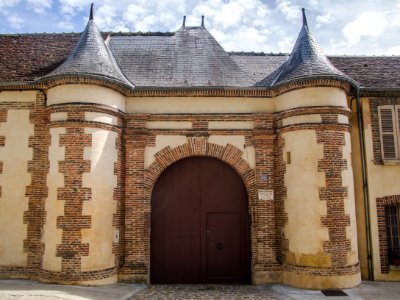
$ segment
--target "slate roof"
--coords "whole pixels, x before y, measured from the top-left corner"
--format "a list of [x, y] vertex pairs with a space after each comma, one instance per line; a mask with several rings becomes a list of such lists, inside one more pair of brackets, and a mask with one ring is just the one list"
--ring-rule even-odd
[[329, 77], [337, 78], [343, 80], [351, 81], [351, 79], [332, 65], [318, 45], [309, 30], [304, 8], [302, 9], [303, 17], [303, 25], [297, 39], [294, 47], [288, 59], [278, 68], [265, 78], [256, 84], [258, 86], [276, 86], [285, 83], [301, 79], [321, 78], [322, 77], [326, 78]]
[[115, 60], [114, 56], [104, 41], [93, 20], [93, 5], [92, 3], [90, 18], [85, 29], [81, 35], [76, 45], [67, 58], [63, 63], [50, 73], [39, 79], [39, 81], [44, 81], [49, 80], [54, 77], [78, 76], [99, 78], [115, 82], [131, 87], [134, 87], [123, 74]]
[[[56, 69], [64, 62], [78, 41], [80, 34], [74, 33], [44, 34], [18, 34], [0, 35], [0, 84], [19, 82], [32, 82]], [[165, 76], [170, 72], [174, 71], [175, 58], [171, 54], [174, 37], [174, 33], [111, 33], [109, 46], [112, 50], [116, 60], [127, 77], [136, 76], [135, 85], [141, 87], [165, 87], [174, 80]], [[329, 61], [339, 70], [359, 83], [363, 88], [400, 88], [400, 56], [328, 56]], [[248, 53], [228, 53], [231, 61], [257, 83], [269, 75], [288, 59], [288, 55], [276, 55]], [[252, 86], [253, 84], [246, 79], [240, 86]], [[189, 69], [181, 70], [181, 79]], [[124, 69], [129, 62], [131, 71]], [[110, 33], [102, 33], [103, 39]], [[169, 52], [168, 57], [161, 49]], [[179, 47], [185, 47], [181, 43]], [[147, 49], [143, 53], [141, 49]], [[181, 53], [185, 53], [184, 48]], [[236, 76], [235, 80], [240, 80]], [[178, 88], [178, 83], [174, 86]]]
[[247, 87], [255, 84], [254, 79], [245, 72], [237, 64], [204, 27], [182, 27], [173, 36], [113, 36], [110, 41], [110, 47], [115, 56], [118, 63], [121, 67], [129, 80], [138, 86], [155, 87]]

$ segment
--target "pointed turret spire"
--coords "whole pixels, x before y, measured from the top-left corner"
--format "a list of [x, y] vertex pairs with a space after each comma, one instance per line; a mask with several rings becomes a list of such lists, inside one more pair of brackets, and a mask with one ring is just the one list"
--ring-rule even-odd
[[302, 12], [303, 22], [303, 26], [304, 26], [308, 27], [307, 20], [305, 12], [305, 8], [302, 8]]
[[309, 30], [304, 7], [302, 10], [303, 21], [303, 25], [297, 39], [294, 47], [287, 61], [286, 61], [274, 72], [258, 84], [257, 85], [266, 86], [275, 86], [284, 83], [301, 79], [324, 77], [339, 78], [342, 80], [351, 81], [348, 77], [340, 71], [334, 67], [324, 54], [309, 31]]
[[93, 11], [94, 3], [91, 3], [90, 13], [89, 18], [89, 20], [93, 20]]
[[185, 27], [186, 17], [187, 16], [183, 16], [183, 23], [182, 27]]
[[202, 15], [201, 27], [204, 27], [204, 15]]
[[49, 74], [39, 79], [41, 81], [56, 77], [87, 77], [105, 80], [121, 84], [125, 86], [133, 87], [132, 83], [124, 76], [117, 63], [113, 55], [103, 39], [93, 20], [93, 4], [92, 2], [89, 16], [89, 20], [76, 45], [62, 65]]

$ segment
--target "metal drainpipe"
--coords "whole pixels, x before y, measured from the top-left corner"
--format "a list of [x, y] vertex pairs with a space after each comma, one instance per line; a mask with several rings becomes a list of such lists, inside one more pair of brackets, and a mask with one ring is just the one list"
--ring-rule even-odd
[[[368, 271], [368, 280], [374, 280], [373, 268], [372, 253], [371, 238], [370, 217], [370, 213], [368, 181], [366, 166], [367, 166], [365, 151], [364, 124], [362, 116], [362, 107], [360, 97], [360, 88], [355, 85], [356, 93], [357, 115], [359, 131], [359, 137], [361, 157], [362, 169], [363, 191], [364, 204], [366, 223], [366, 229], [367, 249]], [[350, 100], [352, 101], [354, 98]], [[351, 109], [351, 102], [350, 107]]]

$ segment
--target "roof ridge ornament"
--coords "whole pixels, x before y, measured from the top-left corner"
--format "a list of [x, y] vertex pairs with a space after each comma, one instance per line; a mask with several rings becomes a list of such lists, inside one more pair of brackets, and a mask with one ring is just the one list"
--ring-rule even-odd
[[204, 27], [204, 15], [202, 15], [201, 27]]
[[182, 27], [185, 28], [186, 18], [185, 14], [183, 17], [183, 22]]
[[90, 11], [89, 20], [93, 20], [94, 16], [93, 18], [93, 11], [94, 3], [91, 3]]
[[305, 8], [302, 8], [303, 25], [304, 27], [305, 25], [308, 29], [308, 25], [306, 16], [305, 12]]

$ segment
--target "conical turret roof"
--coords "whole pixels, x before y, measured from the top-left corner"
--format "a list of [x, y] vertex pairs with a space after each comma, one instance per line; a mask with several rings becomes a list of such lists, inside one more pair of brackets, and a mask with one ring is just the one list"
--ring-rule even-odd
[[132, 88], [135, 86], [124, 76], [113, 55], [109, 48], [105, 43], [104, 40], [96, 26], [93, 19], [93, 3], [91, 7], [89, 20], [76, 45], [67, 58], [59, 67], [47, 75], [39, 79], [39, 81], [48, 80], [55, 77], [60, 77], [79, 76], [92, 78], [96, 78], [117, 83]]
[[302, 9], [303, 19], [303, 25], [297, 39], [294, 47], [288, 59], [274, 72], [256, 85], [261, 86], [274, 86], [302, 79], [322, 78], [335, 78], [340, 80], [353, 81], [343, 73], [335, 68], [327, 58], [311, 34], [309, 30], [304, 8]]

